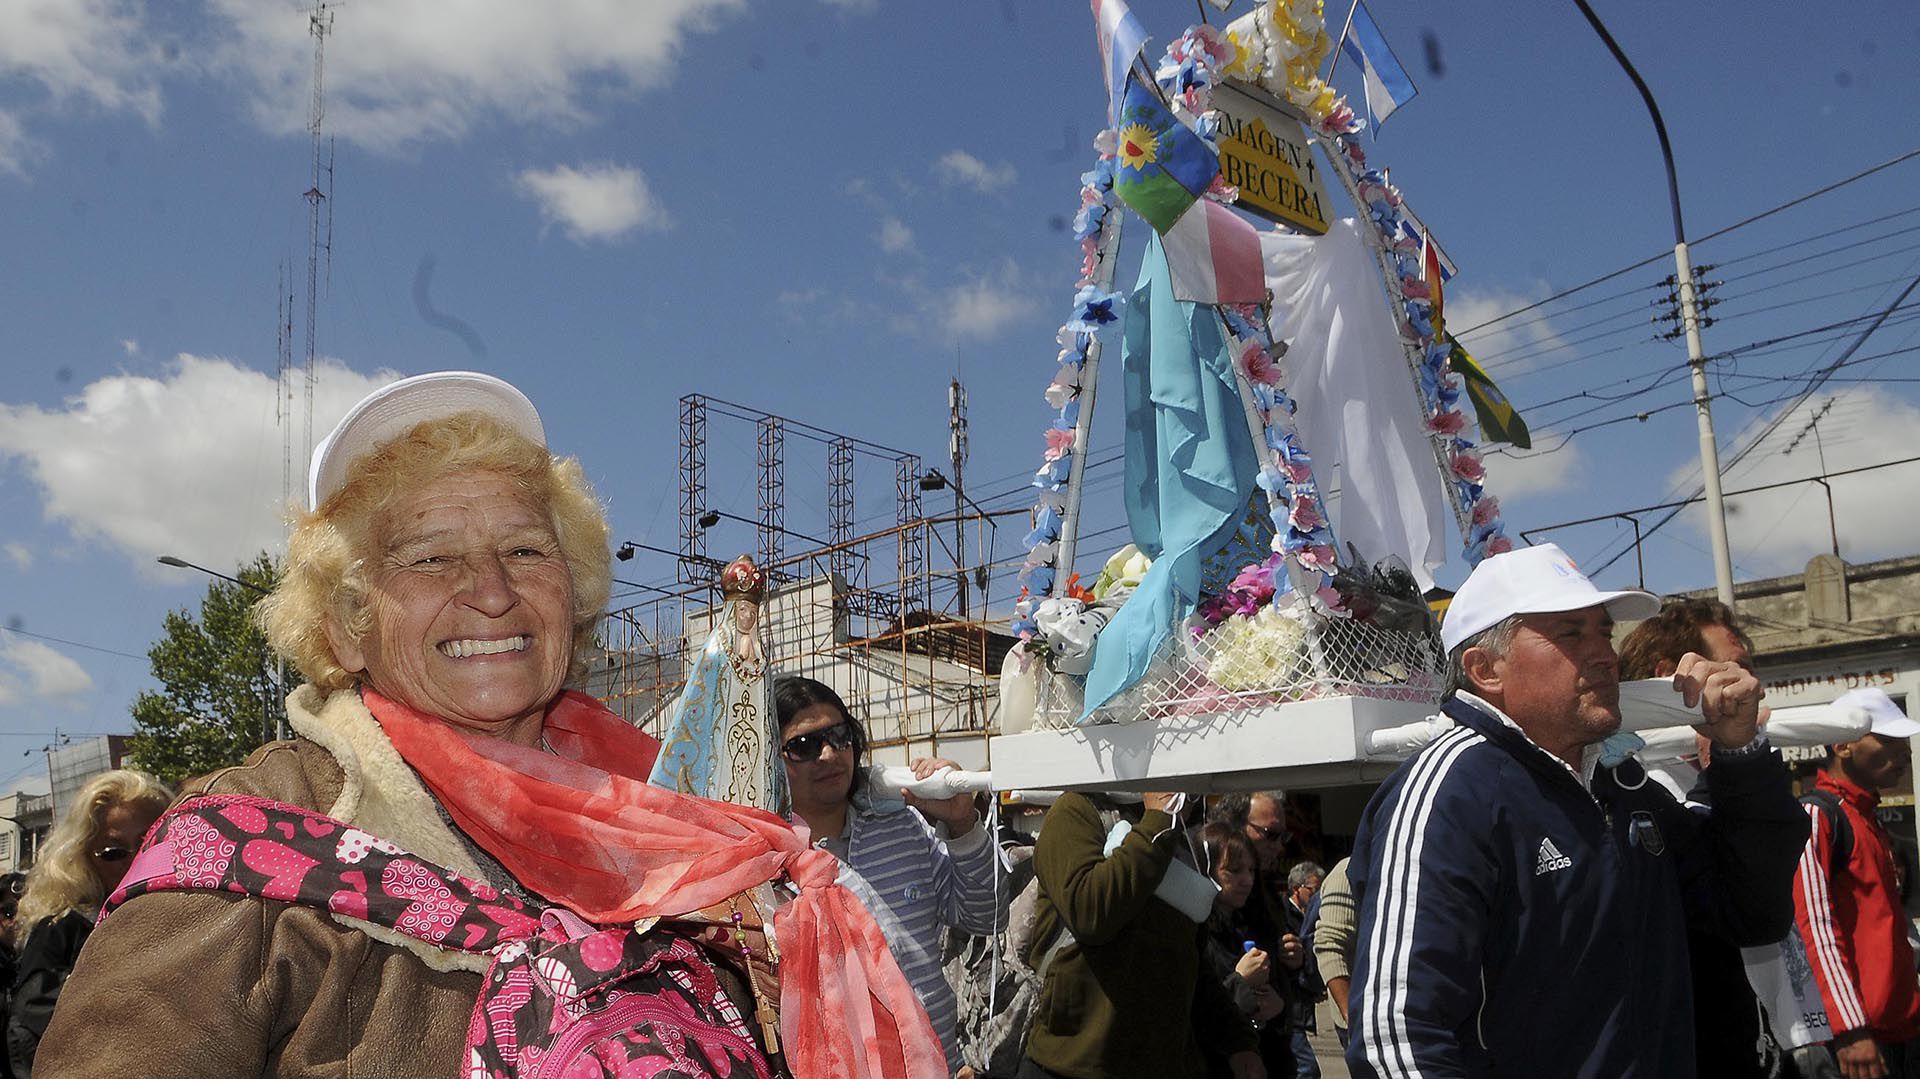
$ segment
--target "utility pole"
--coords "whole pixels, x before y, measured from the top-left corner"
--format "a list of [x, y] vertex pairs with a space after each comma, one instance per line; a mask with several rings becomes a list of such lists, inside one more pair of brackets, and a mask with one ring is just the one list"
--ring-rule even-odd
[[1694, 275], [1685, 238], [1680, 199], [1670, 141], [1656, 101], [1640, 75], [1585, 0], [1573, 0], [1639, 92], [1652, 118], [1665, 164], [1675, 241], [1676, 281], [1683, 329], [1686, 337], [1692, 389], [1699, 430], [1699, 444], [1711, 547], [1715, 566], [1716, 590], [1720, 601], [1732, 607], [1735, 603], [1717, 444], [1711, 414], [1711, 398], [1705, 373], [1705, 357], [1700, 335], [1701, 317], [1697, 301]]

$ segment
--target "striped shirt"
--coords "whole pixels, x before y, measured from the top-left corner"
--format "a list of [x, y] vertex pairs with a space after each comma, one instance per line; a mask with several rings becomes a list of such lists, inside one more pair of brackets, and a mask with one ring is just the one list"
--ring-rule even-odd
[[995, 893], [995, 847], [981, 822], [956, 841], [945, 841], [917, 810], [896, 804], [877, 809], [859, 799], [850, 808], [845, 833], [816, 842], [841, 860], [839, 882], [858, 896], [875, 918], [896, 961], [921, 1000], [942, 1043], [951, 1071], [960, 1067], [956, 997], [942, 970], [942, 929], [950, 926], [975, 935], [991, 935], [1004, 917], [1007, 895]]

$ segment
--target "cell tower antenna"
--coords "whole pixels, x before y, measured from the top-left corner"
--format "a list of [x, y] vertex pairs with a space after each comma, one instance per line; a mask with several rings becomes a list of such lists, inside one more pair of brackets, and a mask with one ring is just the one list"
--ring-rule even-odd
[[333, 167], [331, 151], [323, 158], [324, 78], [325, 41], [332, 29], [334, 4], [319, 0], [309, 13], [310, 32], [314, 39], [312, 90], [308, 126], [312, 144], [311, 186], [303, 196], [309, 204], [309, 239], [305, 336], [304, 382], [306, 395], [303, 433], [305, 452], [301, 460], [310, 458], [314, 446], [313, 411], [317, 377], [317, 309], [322, 251], [326, 253], [330, 273], [331, 241], [331, 209], [325, 215], [326, 226], [323, 232], [323, 204], [330, 204]]
[[288, 262], [282, 261], [279, 267], [276, 295], [277, 376], [276, 419], [282, 434], [282, 505], [292, 505], [294, 497], [292, 453], [293, 434], [292, 429], [293, 373], [292, 362], [293, 311], [294, 299], [292, 292], [291, 268]]

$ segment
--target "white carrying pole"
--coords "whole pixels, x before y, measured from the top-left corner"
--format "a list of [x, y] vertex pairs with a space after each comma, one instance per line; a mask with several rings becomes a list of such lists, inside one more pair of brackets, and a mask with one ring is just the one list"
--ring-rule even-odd
[[[1072, 576], [1077, 545], [1079, 519], [1085, 479], [1086, 458], [1096, 398], [1101, 343], [1096, 336], [1089, 346], [1082, 364], [1070, 470], [1059, 540], [1057, 544], [1052, 596], [1065, 596], [1068, 579]], [[1103, 217], [1098, 235], [1097, 258], [1092, 284], [1103, 291], [1111, 291], [1115, 276], [1124, 210], [1121, 205], [1111, 205]]]

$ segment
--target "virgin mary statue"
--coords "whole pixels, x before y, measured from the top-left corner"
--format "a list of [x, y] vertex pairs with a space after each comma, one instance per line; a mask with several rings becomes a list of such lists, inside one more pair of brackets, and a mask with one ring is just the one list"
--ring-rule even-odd
[[727, 564], [719, 578], [723, 607], [711, 633], [693, 658], [683, 691], [666, 709], [662, 748], [649, 780], [652, 784], [687, 794], [761, 808], [784, 816], [787, 809], [785, 774], [776, 752], [777, 733], [765, 653], [758, 633], [768, 575], [744, 555]]

